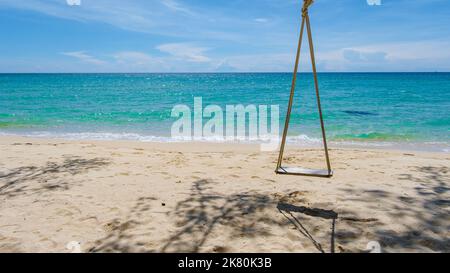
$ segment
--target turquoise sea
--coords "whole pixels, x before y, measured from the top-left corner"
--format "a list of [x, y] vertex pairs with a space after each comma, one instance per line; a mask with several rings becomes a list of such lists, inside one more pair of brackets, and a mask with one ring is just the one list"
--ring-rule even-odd
[[[171, 124], [177, 119], [171, 117], [172, 107], [178, 104], [193, 106], [194, 97], [202, 97], [204, 106], [214, 104], [221, 106], [241, 104], [246, 105], [280, 105], [280, 126], [284, 125], [292, 74], [288, 73], [241, 73], [237, 74], [0, 74], [0, 135], [21, 135], [39, 137], [59, 137], [73, 139], [124, 139], [146, 141], [170, 141]], [[322, 73], [319, 77], [327, 134], [333, 144], [354, 145], [404, 146], [429, 150], [450, 151], [450, 73]], [[291, 124], [290, 141], [301, 144], [316, 143], [320, 135], [312, 74], [300, 74]]]

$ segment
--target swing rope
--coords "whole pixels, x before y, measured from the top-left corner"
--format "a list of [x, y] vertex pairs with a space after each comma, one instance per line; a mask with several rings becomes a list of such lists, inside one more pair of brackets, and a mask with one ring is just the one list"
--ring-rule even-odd
[[[288, 132], [293, 103], [295, 92], [301, 49], [303, 38], [304, 29], [306, 24], [308, 36], [313, 74], [318, 108], [320, 119], [322, 134], [323, 141], [328, 172], [328, 175], [318, 175], [321, 176], [325, 176], [330, 177], [332, 174], [331, 165], [330, 161], [329, 156], [322, 110], [320, 98], [318, 81], [317, 77], [317, 73], [314, 50], [313, 43], [312, 34], [308, 12], [309, 7], [313, 4], [314, 0], [305, 0], [302, 9], [302, 20], [299, 40], [296, 58], [295, 63], [294, 72], [290, 94], [289, 104], [288, 107], [285, 125], [277, 166], [276, 172], [280, 174], [289, 174], [282, 166], [283, 157], [286, 144], [286, 140]], [[300, 172], [299, 175], [303, 175]]]

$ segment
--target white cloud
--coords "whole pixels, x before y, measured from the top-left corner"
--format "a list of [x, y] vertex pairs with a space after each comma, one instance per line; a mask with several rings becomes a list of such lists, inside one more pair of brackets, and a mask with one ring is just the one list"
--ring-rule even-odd
[[[403, 42], [376, 44], [344, 48], [336, 50], [317, 52], [316, 56], [321, 69], [327, 71], [406, 71], [448, 71], [450, 68], [450, 52], [441, 50], [450, 47], [450, 43], [437, 41], [422, 41], [420, 42]], [[309, 58], [309, 56], [304, 57]]]
[[189, 43], [170, 43], [168, 44], [163, 44], [156, 47], [159, 51], [170, 54], [172, 56], [184, 60], [188, 62], [205, 63], [212, 60], [204, 54], [208, 49], [208, 48], [199, 47]]
[[66, 52], [60, 53], [63, 55], [75, 58], [81, 61], [92, 64], [97, 65], [102, 65], [106, 63], [107, 62], [105, 62], [90, 55], [89, 55], [83, 51], [76, 51], [74, 52]]
[[171, 10], [177, 12], [181, 12], [190, 15], [195, 15], [195, 13], [188, 8], [178, 2], [174, 0], [161, 0], [161, 3], [165, 6]]
[[169, 61], [163, 58], [153, 56], [149, 54], [143, 52], [133, 51], [122, 51], [124, 52], [119, 52], [113, 55], [116, 62], [113, 67], [113, 69], [119, 72], [167, 72], [171, 70], [171, 65]]
[[[213, 72], [290, 72], [293, 68], [295, 52], [286, 53], [282, 51], [278, 53], [233, 54], [219, 55], [212, 57], [206, 55], [208, 48], [192, 43], [169, 43], [157, 46], [156, 49], [166, 54], [162, 55], [157, 53], [152, 54], [135, 51], [124, 51], [112, 54], [112, 58], [108, 63], [83, 51], [67, 52], [61, 54], [78, 59], [84, 63], [97, 65], [88, 69], [96, 69], [100, 72]], [[358, 71], [362, 72], [431, 71], [450, 71], [450, 52], [444, 52], [441, 48], [450, 48], [450, 43], [435, 41], [425, 41], [423, 42], [410, 42], [363, 45], [355, 47], [347, 47], [335, 50], [324, 51], [319, 49], [316, 53], [316, 59], [319, 72], [331, 72]], [[302, 53], [300, 67], [300, 72], [311, 72], [309, 51], [305, 49]]]
[[407, 59], [411, 60], [418, 59], [431, 59], [450, 58], [450, 51], [446, 50], [442, 50], [450, 47], [450, 42], [430, 41], [420, 41], [418, 42], [401, 42], [378, 44], [364, 46], [354, 47], [353, 49], [365, 52], [373, 52], [378, 51], [387, 52], [387, 58], [390, 60], [403, 60]]
[[267, 23], [269, 20], [266, 18], [257, 18], [253, 20], [256, 22], [259, 23]]
[[136, 65], [143, 65], [154, 62], [158, 61], [153, 57], [145, 53], [133, 51], [123, 51], [125, 52], [120, 52], [114, 55], [114, 58], [120, 63], [132, 63]]
[[370, 62], [374, 63], [375, 62], [386, 61], [387, 52], [375, 51], [361, 51], [353, 49], [345, 49], [341, 51], [344, 59], [350, 62]]
[[220, 61], [216, 66], [216, 71], [225, 71], [225, 69], [229, 71], [246, 72], [283, 72], [290, 71], [293, 67], [294, 60], [294, 56], [290, 54], [286, 54], [282, 53], [278, 54], [274, 54], [258, 54], [240, 55], [230, 56], [225, 59]]
[[10, 0], [0, 0], [0, 8], [4, 7], [22, 9], [37, 12], [51, 16], [65, 19], [85, 22], [87, 21], [100, 22], [108, 24], [124, 30], [154, 34], [170, 37], [193, 37], [212, 38], [220, 40], [236, 40], [239, 35], [232, 31], [221, 30], [217, 31], [211, 29], [212, 26], [204, 23], [220, 19], [221, 24], [228, 26], [230, 22], [234, 22], [238, 18], [226, 19], [226, 16], [216, 11], [195, 10], [191, 7], [174, 0], [131, 0], [127, 1], [119, 0], [83, 0], [82, 4], [75, 9], [67, 5], [65, 0], [28, 0], [24, 1]]

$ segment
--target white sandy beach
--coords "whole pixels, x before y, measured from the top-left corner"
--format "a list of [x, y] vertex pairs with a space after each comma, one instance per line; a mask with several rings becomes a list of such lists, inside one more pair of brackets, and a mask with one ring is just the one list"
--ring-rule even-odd
[[[381, 150], [332, 148], [330, 152], [335, 173], [332, 179], [274, 175], [277, 153], [261, 153], [256, 146], [232, 144], [208, 144], [200, 143], [170, 144], [109, 141], [98, 142], [0, 137], [0, 252], [71, 252], [65, 246], [72, 241], [79, 242], [83, 252], [363, 252], [370, 241], [380, 242], [383, 252], [450, 252], [449, 216], [450, 158], [449, 153], [430, 153]], [[321, 166], [321, 151], [314, 149], [299, 149], [287, 154], [288, 164], [308, 167]]]

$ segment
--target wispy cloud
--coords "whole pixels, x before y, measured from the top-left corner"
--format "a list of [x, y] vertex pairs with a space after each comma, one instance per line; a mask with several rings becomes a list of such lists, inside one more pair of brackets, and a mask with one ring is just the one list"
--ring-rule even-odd
[[[4, 32], [19, 33], [0, 43], [3, 52], [14, 52], [0, 54], [0, 60], [9, 64], [15, 62], [26, 70], [39, 63], [44, 71], [46, 65], [80, 71], [145, 71], [175, 72], [182, 71], [292, 71], [299, 28], [299, 12], [302, 1], [257, 0], [199, 1], [168, 0], [82, 0], [81, 6], [68, 6], [65, 0], [0, 0], [0, 15], [7, 23], [0, 26]], [[358, 5], [345, 1], [324, 0], [317, 2], [311, 10], [316, 56], [320, 71], [446, 71], [450, 70], [449, 35], [450, 25], [448, 0], [433, 0], [433, 5], [426, 4], [424, 0], [406, 1], [391, 1], [377, 8], [366, 5], [364, 0]], [[306, 46], [302, 56], [302, 71], [310, 71], [308, 51]], [[33, 43], [35, 35], [26, 35], [37, 31], [43, 31], [38, 43]], [[66, 56], [79, 60], [54, 58], [60, 52]], [[57, 22], [58, 28], [48, 27]], [[10, 65], [3, 65], [6, 71]], [[32, 24], [38, 19], [40, 24]], [[80, 47], [73, 50], [75, 44]]]
[[[227, 19], [226, 15], [209, 10], [202, 10], [196, 11], [193, 8], [175, 0], [130, 0], [126, 1], [118, 0], [83, 0], [82, 5], [74, 7], [67, 5], [66, 0], [29, 0], [25, 1], [9, 0], [0, 0], [0, 8], [5, 7], [25, 10], [29, 10], [60, 18], [85, 22], [100, 22], [112, 25], [118, 28], [131, 31], [162, 35], [169, 37], [193, 37], [225, 39], [234, 39], [238, 35], [233, 33], [233, 31], [224, 30], [232, 21], [239, 22], [239, 18]], [[218, 26], [221, 30], [212, 31], [210, 25], [204, 23], [211, 22], [221, 22]]]
[[195, 13], [187, 7], [178, 2], [174, 0], [161, 0], [161, 3], [165, 6], [171, 10], [177, 12], [181, 12], [189, 15], [193, 15], [197, 14]]
[[96, 65], [104, 65], [106, 62], [96, 58], [90, 55], [83, 51], [77, 51], [73, 52], [66, 52], [60, 53], [63, 55], [75, 58], [83, 62]]
[[177, 58], [190, 62], [196, 62], [200, 63], [209, 62], [212, 60], [209, 57], [205, 56], [205, 52], [208, 51], [208, 48], [199, 47], [189, 43], [170, 43], [168, 44], [164, 44], [157, 46], [157, 49], [162, 52], [167, 53]]
[[442, 52], [442, 48], [450, 48], [450, 42], [434, 41], [423, 41], [419, 42], [398, 42], [375, 44], [344, 48], [336, 50], [318, 52], [316, 57], [321, 66], [321, 69], [328, 71], [433, 71], [437, 70], [446, 71], [450, 70], [450, 52]]
[[260, 23], [265, 23], [269, 22], [269, 19], [265, 18], [258, 18], [254, 19], [255, 22]]
[[120, 72], [126, 71], [127, 72], [158, 72], [165, 71], [167, 72], [171, 70], [170, 62], [169, 62], [163, 58], [153, 56], [147, 53], [136, 51], [122, 51], [124, 52], [119, 52], [113, 55], [114, 61], [111, 65], [115, 71]]
[[148, 54], [140, 52], [132, 51], [123, 51], [125, 52], [120, 52], [114, 55], [114, 57], [118, 62], [119, 63], [123, 64], [124, 63], [131, 63], [137, 65], [145, 65], [151, 63], [158, 62], [155, 58]]

